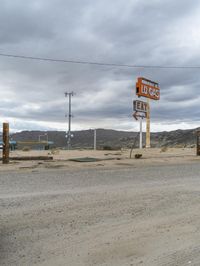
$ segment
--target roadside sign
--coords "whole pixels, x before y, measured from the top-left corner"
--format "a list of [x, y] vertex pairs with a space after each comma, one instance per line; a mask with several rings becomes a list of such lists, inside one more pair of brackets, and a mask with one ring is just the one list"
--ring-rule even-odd
[[142, 119], [146, 117], [147, 116], [136, 111], [133, 113], [133, 118], [134, 116], [135, 120], [138, 120], [138, 118], [142, 118]]
[[159, 100], [160, 98], [160, 91], [159, 84], [155, 82], [142, 77], [139, 77], [136, 83], [136, 94], [140, 97], [144, 97], [155, 100]]
[[136, 115], [139, 113], [135, 112], [134, 111], [133, 116], [135, 119], [136, 120], [138, 120], [138, 116]]
[[134, 100], [133, 103], [133, 110], [137, 112], [139, 112], [146, 113], [147, 111], [147, 103], [142, 101], [136, 100]]

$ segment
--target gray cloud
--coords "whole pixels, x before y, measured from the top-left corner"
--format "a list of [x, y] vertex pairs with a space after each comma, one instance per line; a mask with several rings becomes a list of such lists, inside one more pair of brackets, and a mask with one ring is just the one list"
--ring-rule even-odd
[[[113, 1], [97, 0], [55, 0], [20, 1], [2, 0], [1, 4], [0, 17], [0, 52], [53, 58], [68, 59], [142, 65], [199, 65], [200, 38], [198, 35], [200, 19], [200, 5], [198, 1], [177, 0], [179, 1], [164, 0], [143, 1], [131, 0], [126, 3], [122, 0]], [[12, 123], [15, 119], [22, 120], [15, 123], [21, 128], [29, 127], [43, 128], [42, 123], [47, 127], [55, 127], [56, 123], [66, 126], [67, 100], [64, 96], [64, 92], [73, 90], [77, 93], [73, 98], [74, 128], [96, 126], [116, 128], [116, 120], [118, 119], [118, 128], [133, 129], [132, 108], [132, 100], [136, 98], [134, 89], [137, 76], [144, 76], [159, 82], [161, 87], [161, 99], [159, 103], [152, 103], [152, 118], [154, 123], [161, 123], [170, 122], [178, 127], [183, 122], [194, 121], [199, 122], [199, 115], [198, 100], [200, 81], [198, 69], [148, 69], [138, 68], [134, 69], [70, 64], [36, 61], [31, 61], [0, 57], [0, 87], [2, 98], [0, 109], [2, 122], [7, 116]]]

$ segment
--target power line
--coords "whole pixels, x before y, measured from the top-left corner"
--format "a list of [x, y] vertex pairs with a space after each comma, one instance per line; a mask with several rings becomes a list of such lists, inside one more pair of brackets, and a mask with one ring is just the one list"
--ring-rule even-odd
[[140, 65], [122, 64], [116, 63], [98, 62], [88, 61], [74, 60], [62, 59], [50, 58], [40, 57], [28, 56], [12, 54], [8, 54], [0, 53], [0, 56], [5, 57], [15, 58], [29, 60], [49, 61], [51, 62], [66, 63], [78, 64], [93, 65], [111, 67], [115, 67], [134, 68], [139, 68], [158, 69], [200, 69], [200, 66], [172, 66], [152, 65]]

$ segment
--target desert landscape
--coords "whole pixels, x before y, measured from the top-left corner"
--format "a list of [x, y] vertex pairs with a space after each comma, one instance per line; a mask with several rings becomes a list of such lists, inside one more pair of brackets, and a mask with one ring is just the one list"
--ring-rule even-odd
[[[12, 161], [7, 165], [0, 165], [0, 199], [1, 203], [0, 254], [0, 265], [39, 265], [43, 266], [66, 265], [79, 266], [94, 265], [111, 265], [115, 266], [130, 265], [199, 265], [200, 256], [199, 244], [200, 236], [198, 232], [199, 224], [200, 181], [199, 177], [200, 165], [194, 149], [168, 148], [170, 149], [144, 149], [140, 159], [135, 159], [134, 155], [140, 151], [134, 149], [130, 160], [130, 150], [114, 151], [42, 151], [30, 151], [31, 155], [44, 155], [53, 156], [53, 160], [45, 161]], [[68, 161], [75, 158], [88, 158], [99, 159], [91, 162], [82, 162]], [[21, 151], [13, 151], [10, 156], [21, 156], [28, 153]]]
[[200, 266], [200, 83], [200, 34], [200, 1], [175, 0], [128, 0], [102, 0], [98, 1], [86, 0], [62, 0], [52, 1], [46, 0], [26, 1], [1, 0], [0, 17], [0, 183], [0, 266]]

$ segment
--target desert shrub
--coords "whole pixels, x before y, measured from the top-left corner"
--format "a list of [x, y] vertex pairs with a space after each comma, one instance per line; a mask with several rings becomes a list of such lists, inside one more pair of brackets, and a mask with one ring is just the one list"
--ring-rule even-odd
[[60, 152], [60, 150], [58, 149], [52, 149], [50, 153], [54, 155], [58, 155]]
[[135, 154], [135, 159], [139, 159], [142, 158], [142, 154]]
[[121, 147], [115, 146], [114, 147], [107, 145], [105, 145], [105, 147], [104, 145], [102, 149], [105, 150], [111, 150], [116, 151], [117, 150], [121, 150]]
[[22, 151], [26, 151], [24, 152], [30, 151], [30, 147], [26, 146], [24, 147], [23, 147]]
[[161, 148], [161, 152], [165, 152], [169, 149], [165, 146]]
[[185, 144], [177, 144], [173, 146], [175, 147], [173, 148], [185, 148]]
[[103, 146], [103, 150], [110, 150], [114, 149], [110, 146], [107, 145]]

